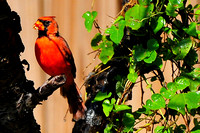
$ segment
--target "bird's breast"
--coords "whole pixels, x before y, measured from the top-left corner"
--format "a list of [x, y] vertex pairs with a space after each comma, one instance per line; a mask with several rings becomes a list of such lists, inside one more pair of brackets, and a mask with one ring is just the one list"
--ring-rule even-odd
[[[59, 42], [56, 42], [52, 40], [45, 36], [44, 36], [37, 39], [35, 45], [35, 54], [38, 62], [41, 67], [45, 72], [51, 76], [53, 76], [61, 74], [67, 73], [67, 71], [71, 71], [71, 68], [70, 63], [65, 60], [65, 56], [67, 55], [64, 55], [58, 46], [59, 44]], [[60, 42], [61, 44], [64, 42]], [[62, 41], [61, 39], [60, 41]], [[64, 45], [63, 46], [64, 48]]]

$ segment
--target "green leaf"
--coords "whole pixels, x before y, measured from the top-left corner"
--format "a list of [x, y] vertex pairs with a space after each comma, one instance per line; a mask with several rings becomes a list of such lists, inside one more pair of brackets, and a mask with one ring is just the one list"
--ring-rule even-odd
[[186, 73], [182, 73], [181, 75], [188, 79], [190, 83], [189, 87], [190, 91], [195, 92], [197, 91], [200, 85], [200, 81], [199, 83], [200, 79], [200, 68], [195, 68], [192, 72]]
[[104, 92], [99, 91], [96, 96], [92, 102], [93, 104], [95, 102], [102, 101], [107, 98], [108, 98], [112, 95], [111, 91], [108, 95], [107, 92], [103, 93]]
[[200, 125], [196, 125], [191, 131], [191, 133], [199, 133], [200, 131]]
[[124, 32], [125, 22], [125, 21], [123, 20], [119, 21], [118, 28], [114, 25], [113, 25], [104, 32], [110, 34], [110, 37], [113, 42], [117, 44], [119, 44], [122, 39], [124, 35]]
[[[168, 99], [172, 98], [175, 94], [176, 91], [172, 91], [169, 89], [165, 89], [167, 88], [162, 87], [160, 90], [161, 95], [166, 98]], [[169, 83], [168, 82], [168, 84], [169, 84]]]
[[150, 56], [150, 52], [148, 50], [144, 49], [142, 45], [138, 45], [140, 46], [136, 46], [135, 49], [135, 54], [133, 55], [135, 60], [139, 62], [140, 61], [144, 60], [145, 58]]
[[176, 7], [173, 6], [171, 2], [169, 2], [166, 8], [166, 13], [168, 16], [175, 17], [179, 14], [175, 13]]
[[177, 78], [176, 77], [175, 83], [178, 89], [178, 90], [182, 90], [189, 86], [190, 84], [190, 83], [189, 79], [186, 78], [182, 76]]
[[187, 55], [184, 59], [184, 63], [188, 65], [192, 66], [196, 64], [198, 60], [198, 55], [195, 49], [192, 47]]
[[143, 60], [147, 63], [151, 63], [156, 60], [157, 54], [157, 52], [156, 51], [152, 51], [149, 57], [147, 57]]
[[148, 99], [146, 102], [146, 107], [152, 110], [157, 110], [165, 107], [165, 101], [161, 94], [153, 94], [151, 97], [152, 100]]
[[85, 26], [88, 32], [90, 32], [92, 28], [93, 24], [94, 21], [97, 15], [97, 12], [95, 11], [89, 12], [91, 11], [88, 11], [84, 13], [82, 17], [85, 18]]
[[177, 55], [175, 59], [178, 60], [182, 59], [187, 55], [190, 50], [192, 46], [192, 42], [190, 38], [187, 38], [180, 41], [180, 42], [172, 47], [172, 50], [173, 54]]
[[171, 2], [173, 6], [177, 8], [183, 7], [183, 1], [185, 0], [169, 0], [170, 4]]
[[130, 132], [132, 129], [134, 125], [135, 121], [134, 115], [130, 113], [125, 113], [123, 116], [122, 122], [124, 126], [124, 130], [122, 131], [126, 132]]
[[154, 133], [172, 133], [171, 129], [169, 128], [165, 129], [167, 128], [163, 126], [157, 126], [154, 131]]
[[114, 54], [114, 50], [112, 41], [108, 41], [107, 39], [103, 39], [103, 41], [104, 42], [100, 43], [101, 52], [99, 57], [100, 59], [103, 63], [104, 64], [105, 64], [111, 59]]
[[111, 104], [110, 101], [108, 99], [104, 100], [103, 104], [102, 102], [103, 111], [106, 117], [108, 117], [113, 108], [114, 105], [116, 101], [113, 97], [111, 100]]
[[120, 77], [121, 79], [117, 81], [116, 86], [116, 92], [119, 98], [120, 98], [124, 89], [124, 85], [123, 84], [124, 80]]
[[128, 110], [129, 110], [132, 108], [127, 105], [123, 104], [120, 105], [115, 105], [115, 110], [112, 111], [117, 112]]
[[200, 15], [200, 10], [196, 10], [195, 15], [195, 19], [197, 22]]
[[147, 5], [151, 5], [149, 4], [153, 1], [151, 0], [138, 0], [139, 4], [142, 5], [146, 6]]
[[197, 35], [197, 31], [196, 30], [197, 24], [195, 22], [191, 22], [189, 26], [189, 28], [183, 28], [183, 29], [188, 35], [196, 37]]
[[163, 67], [163, 63], [161, 58], [157, 56], [156, 60], [153, 62], [154, 63], [152, 64], [157, 66], [161, 69]]
[[159, 48], [159, 44], [157, 40], [155, 39], [150, 39], [149, 41], [148, 39], [147, 46], [148, 50], [153, 51], [158, 49]]
[[125, 19], [123, 16], [118, 16], [116, 20], [115, 20], [113, 24], [116, 24]]
[[185, 106], [187, 105], [188, 110], [190, 111], [191, 109], [195, 109], [199, 107], [200, 107], [200, 92], [190, 92], [188, 93], [178, 94], [173, 97], [169, 102], [168, 107], [177, 111], [183, 114], [184, 116], [185, 114]]
[[177, 91], [178, 90], [182, 90], [189, 86], [190, 84], [190, 83], [189, 79], [186, 78], [182, 76], [179, 77], [175, 79], [175, 82], [170, 82], [167, 84], [167, 88], [169, 89], [167, 89], [163, 87], [162, 87], [160, 91], [161, 95], [168, 99], [170, 99], [174, 96]]
[[97, 33], [93, 38], [91, 42], [91, 46], [93, 50], [95, 50], [99, 49], [99, 45], [98, 44], [102, 39], [102, 35], [99, 33]]
[[131, 28], [133, 29], [131, 30], [137, 30], [141, 27], [146, 23], [146, 19], [151, 13], [154, 7], [153, 4], [148, 5], [146, 6], [137, 4], [131, 8], [125, 13], [125, 17], [126, 25], [127, 26]]
[[153, 18], [152, 21], [152, 25], [151, 23], [153, 30], [153, 31], [155, 34], [159, 31], [164, 27], [166, 23], [165, 19], [161, 16], [157, 17], [159, 18]]
[[129, 80], [133, 83], [135, 83], [138, 77], [138, 75], [135, 71], [134, 73], [129, 73], [127, 77], [128, 79]]
[[166, 8], [166, 14], [170, 16], [175, 17], [177, 16], [177, 13], [175, 13], [175, 10], [179, 8], [181, 8], [185, 5], [183, 5], [183, 0], [169, 0], [169, 2]]
[[199, 107], [200, 107], [200, 91], [196, 92], [191, 92], [184, 94], [185, 98], [185, 102], [187, 102], [184, 104], [187, 104], [187, 107], [190, 112], [192, 110], [190, 109], [195, 109]]
[[113, 124], [112, 123], [108, 123], [110, 124], [107, 124], [105, 130], [104, 128], [104, 133], [112, 133], [111, 129], [113, 128]]

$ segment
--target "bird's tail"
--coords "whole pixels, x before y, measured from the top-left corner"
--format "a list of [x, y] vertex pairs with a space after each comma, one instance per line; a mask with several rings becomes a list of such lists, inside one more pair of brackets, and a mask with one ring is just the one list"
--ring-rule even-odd
[[85, 112], [87, 109], [83, 102], [80, 91], [76, 84], [74, 82], [73, 84], [69, 86], [70, 85], [64, 85], [60, 90], [61, 94], [63, 97], [67, 97], [69, 106], [70, 113], [73, 114], [73, 120], [78, 121], [80, 119], [84, 119], [85, 117]]

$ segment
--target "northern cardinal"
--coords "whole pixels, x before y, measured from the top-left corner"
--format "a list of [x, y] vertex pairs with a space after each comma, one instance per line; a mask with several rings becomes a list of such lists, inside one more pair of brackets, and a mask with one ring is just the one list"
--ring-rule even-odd
[[43, 17], [40, 17], [36, 22], [33, 27], [38, 30], [38, 37], [35, 43], [35, 52], [36, 58], [39, 64], [44, 71], [51, 76], [57, 76], [55, 75], [65, 74], [66, 78], [67, 79], [65, 84], [60, 88], [60, 92], [63, 97], [67, 97], [70, 110], [70, 113], [74, 114], [73, 115], [73, 119], [76, 121], [85, 117], [85, 114], [86, 108], [81, 97], [79, 89], [76, 84], [75, 85], [74, 79], [76, 76], [76, 69], [73, 56], [72, 55], [71, 51], [67, 43], [64, 38], [59, 35], [58, 26], [54, 18], [56, 18], [53, 16], [47, 16]]

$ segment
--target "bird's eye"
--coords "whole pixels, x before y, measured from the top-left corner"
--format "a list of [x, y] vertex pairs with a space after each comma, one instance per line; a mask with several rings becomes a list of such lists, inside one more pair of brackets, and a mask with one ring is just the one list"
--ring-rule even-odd
[[44, 21], [44, 25], [47, 26], [50, 24], [50, 21]]

